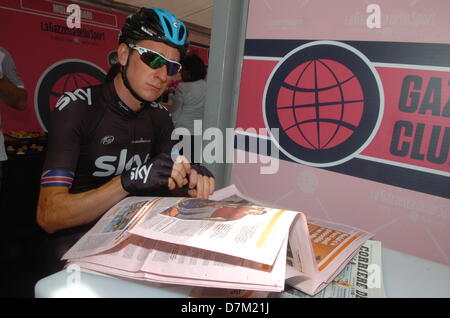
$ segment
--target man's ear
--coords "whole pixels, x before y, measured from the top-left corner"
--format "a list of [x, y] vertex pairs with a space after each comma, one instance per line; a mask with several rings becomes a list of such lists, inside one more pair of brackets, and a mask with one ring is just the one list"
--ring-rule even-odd
[[121, 43], [119, 46], [117, 51], [118, 55], [118, 59], [119, 63], [123, 66], [125, 66], [127, 62], [129, 53], [130, 51], [128, 45], [124, 43]]

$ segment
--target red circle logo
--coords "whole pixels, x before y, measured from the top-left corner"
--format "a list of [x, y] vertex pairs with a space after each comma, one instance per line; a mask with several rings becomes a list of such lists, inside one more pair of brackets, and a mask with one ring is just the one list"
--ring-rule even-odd
[[285, 85], [279, 91], [277, 103], [277, 114], [280, 121], [280, 128], [294, 141], [299, 145], [311, 149], [329, 149], [337, 146], [350, 138], [360, 124], [364, 106], [364, 99], [360, 82], [349, 68], [337, 61], [326, 59], [315, 59], [303, 63], [290, 72], [284, 80]]
[[264, 92], [263, 113], [266, 128], [270, 131], [275, 128], [276, 134], [271, 133], [273, 141], [286, 156], [299, 163], [320, 167], [326, 167], [338, 165], [350, 160], [361, 152], [373, 139], [381, 122], [384, 106], [383, 91], [380, 79], [373, 65], [363, 54], [347, 44], [335, 41], [314, 41], [298, 47], [282, 58], [270, 75]]

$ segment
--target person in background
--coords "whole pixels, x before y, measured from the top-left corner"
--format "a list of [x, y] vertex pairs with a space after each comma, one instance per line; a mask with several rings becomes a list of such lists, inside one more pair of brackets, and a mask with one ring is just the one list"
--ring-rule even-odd
[[[22, 80], [17, 76], [15, 64], [9, 52], [2, 47], [0, 47], [0, 105], [4, 104], [15, 109], [22, 111], [26, 109], [27, 101], [27, 93], [24, 87]], [[2, 172], [2, 168], [3, 162], [7, 160], [4, 142], [4, 137], [1, 128], [2, 127], [1, 108], [0, 109], [0, 188], [1, 190]]]
[[194, 162], [199, 162], [201, 153], [194, 147], [196, 138], [201, 138], [201, 136], [195, 135], [194, 126], [194, 121], [203, 119], [206, 97], [206, 80], [207, 70], [205, 65], [201, 58], [197, 55], [188, 55], [180, 61], [182, 65], [181, 74], [182, 81], [177, 86], [173, 95], [170, 95], [168, 103], [163, 105], [167, 106], [172, 113], [172, 118], [175, 128], [186, 128], [189, 133], [181, 137], [184, 138], [191, 138], [190, 144], [191, 146], [189, 159]]
[[181, 70], [180, 61], [188, 46], [188, 32], [184, 23], [164, 9], [143, 8], [127, 18], [121, 31], [117, 50], [120, 70], [113, 79], [97, 86], [79, 89], [75, 97], [73, 93], [61, 95], [51, 116], [47, 156], [44, 164], [37, 210], [37, 222], [50, 235], [52, 248], [58, 259], [110, 208], [128, 195], [145, 195], [154, 196], [183, 194], [187, 196], [206, 199], [214, 191], [215, 183], [212, 173], [200, 165], [192, 165], [182, 156], [178, 156], [174, 163], [173, 147], [176, 141], [170, 139], [174, 128], [169, 112], [159, 104], [154, 102], [164, 91], [171, 78]]

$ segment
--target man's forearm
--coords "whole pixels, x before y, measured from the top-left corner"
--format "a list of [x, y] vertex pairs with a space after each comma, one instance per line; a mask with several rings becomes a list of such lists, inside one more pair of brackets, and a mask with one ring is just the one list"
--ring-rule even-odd
[[37, 211], [37, 222], [43, 229], [49, 233], [53, 233], [59, 230], [87, 224], [97, 219], [115, 204], [129, 194], [122, 188], [120, 177], [116, 177], [101, 187], [83, 193], [71, 194], [63, 187], [55, 187], [41, 188]]
[[27, 93], [25, 89], [16, 86], [4, 75], [0, 80], [0, 100], [4, 101], [8, 105], [18, 110], [23, 110], [26, 108], [27, 100]]

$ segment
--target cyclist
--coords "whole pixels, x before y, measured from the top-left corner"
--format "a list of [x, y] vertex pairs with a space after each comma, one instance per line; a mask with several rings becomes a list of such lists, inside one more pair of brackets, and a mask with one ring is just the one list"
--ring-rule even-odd
[[85, 233], [104, 212], [128, 195], [179, 195], [180, 191], [190, 196], [205, 199], [214, 192], [215, 183], [213, 175], [204, 167], [190, 163], [181, 155], [173, 162], [171, 133], [174, 128], [168, 111], [155, 101], [164, 91], [171, 77], [180, 71], [180, 61], [188, 46], [188, 31], [184, 23], [164, 9], [143, 8], [126, 19], [119, 36], [118, 59], [121, 66], [120, 71], [113, 79], [100, 85], [67, 92], [60, 97], [52, 114], [47, 154], [43, 170], [37, 213], [37, 221], [44, 230], [52, 234], [58, 258]]

